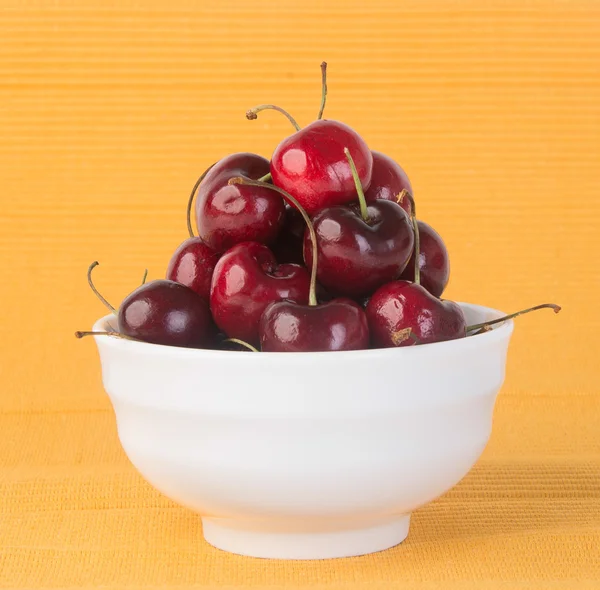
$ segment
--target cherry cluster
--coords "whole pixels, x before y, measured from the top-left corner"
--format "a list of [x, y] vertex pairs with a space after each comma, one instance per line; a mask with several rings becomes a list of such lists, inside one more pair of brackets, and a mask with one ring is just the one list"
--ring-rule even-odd
[[[259, 112], [271, 108], [285, 114], [297, 131], [277, 145], [270, 161], [254, 153], [231, 154], [212, 165], [196, 182], [187, 205], [189, 238], [179, 246], [168, 264], [166, 279], [144, 282], [115, 309], [97, 292], [91, 278], [94, 262], [87, 273], [91, 288], [117, 317], [118, 328], [102, 333], [157, 344], [186, 347], [261, 350], [267, 352], [333, 351], [418, 345], [461, 338], [490, 329], [492, 324], [534, 309], [559, 306], [545, 304], [483, 324], [469, 326], [459, 304], [440, 298], [449, 280], [449, 255], [441, 236], [429, 225], [418, 219], [410, 181], [403, 169], [390, 157], [370, 149], [360, 135], [342, 122], [322, 119], [327, 94], [326, 63], [322, 64], [322, 101], [316, 121], [301, 129], [291, 115], [276, 105], [261, 105], [247, 112], [247, 119], [256, 119]], [[198, 238], [194, 235], [191, 220], [194, 198]], [[78, 337], [94, 332], [77, 332]]]

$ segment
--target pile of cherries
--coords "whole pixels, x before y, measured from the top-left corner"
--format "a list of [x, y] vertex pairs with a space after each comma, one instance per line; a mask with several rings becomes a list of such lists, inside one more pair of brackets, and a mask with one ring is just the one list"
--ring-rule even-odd
[[[87, 270], [90, 287], [117, 317], [118, 327], [105, 332], [76, 332], [76, 336], [103, 334], [163, 345], [202, 348], [261, 350], [267, 352], [335, 351], [410, 346], [456, 339], [489, 330], [492, 324], [544, 306], [560, 311], [557, 305], [545, 304], [478, 325], [468, 326], [460, 305], [440, 298], [449, 280], [449, 255], [441, 237], [431, 226], [417, 219], [411, 184], [404, 170], [387, 155], [370, 150], [358, 133], [341, 122], [322, 119], [327, 94], [326, 63], [322, 64], [322, 100], [317, 120], [302, 129], [288, 113], [274, 105], [261, 105], [247, 112], [247, 119], [255, 119], [260, 111], [273, 108], [286, 116], [297, 130], [277, 146], [270, 161], [251, 152], [229, 155], [211, 166], [196, 182], [187, 205], [189, 238], [178, 247], [168, 265], [166, 279], [144, 282], [115, 309], [98, 293], [90, 277], [96, 262]], [[190, 219], [194, 201], [199, 238], [194, 235]]]

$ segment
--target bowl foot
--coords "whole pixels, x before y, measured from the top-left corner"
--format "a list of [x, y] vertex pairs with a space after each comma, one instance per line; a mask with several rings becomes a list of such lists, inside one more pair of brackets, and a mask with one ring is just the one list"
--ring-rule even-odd
[[356, 556], [381, 551], [392, 547], [404, 541], [408, 534], [409, 529], [410, 515], [403, 515], [370, 523], [361, 523], [360, 528], [345, 528], [341, 526], [316, 532], [308, 530], [294, 530], [290, 527], [282, 527], [282, 531], [273, 530], [269, 522], [253, 523], [237, 520], [206, 517], [202, 519], [205, 540], [215, 547], [236, 554], [254, 557], [284, 559], [324, 559]]

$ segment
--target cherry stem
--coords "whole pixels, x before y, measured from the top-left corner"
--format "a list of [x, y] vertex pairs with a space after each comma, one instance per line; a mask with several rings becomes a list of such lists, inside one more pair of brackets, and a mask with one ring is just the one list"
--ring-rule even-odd
[[521, 315], [537, 310], [546, 308], [550, 308], [556, 313], [561, 312], [561, 307], [555, 304], [546, 303], [539, 305], [513, 313], [496, 319], [473, 325], [467, 327], [466, 330], [468, 332], [485, 328], [485, 327], [489, 326], [506, 321]]
[[253, 352], [258, 352], [260, 351], [250, 344], [242, 340], [235, 338], [228, 338], [223, 341], [224, 342], [229, 342], [237, 344], [242, 346]]
[[123, 334], [115, 331], [75, 331], [75, 337], [79, 339], [89, 336], [111, 336], [127, 340], [138, 342], [142, 342], [142, 341]]
[[100, 293], [96, 288], [93, 282], [91, 277], [93, 269], [99, 265], [99, 261], [94, 261], [89, 267], [87, 273], [88, 282], [91, 288], [94, 293], [103, 304], [114, 314], [116, 314], [116, 310]]
[[287, 117], [291, 124], [295, 127], [296, 131], [300, 131], [300, 127], [293, 117], [286, 111], [280, 107], [270, 104], [262, 104], [264, 105], [259, 105], [251, 109], [246, 112], [246, 118], [249, 120], [255, 120], [258, 118], [257, 114], [262, 111], [270, 109], [275, 110]]
[[194, 234], [191, 221], [191, 213], [194, 199], [198, 188], [201, 183], [210, 170], [213, 168], [216, 163], [214, 163], [203, 172], [194, 185], [188, 200], [187, 209], [187, 224], [189, 235], [189, 237], [195, 237]]
[[258, 179], [258, 181], [263, 182], [269, 182], [272, 178], [270, 171], [269, 173]]
[[322, 92], [320, 108], [317, 118], [317, 120], [323, 119], [322, 118], [326, 102], [327, 90], [327, 64], [324, 60], [321, 65], [322, 79]]
[[359, 201], [361, 215], [364, 221], [367, 223], [369, 222], [369, 217], [367, 203], [358, 173], [353, 159], [348, 148], [344, 148], [344, 152], [350, 166], [352, 175], [355, 185]]
[[276, 191], [283, 196], [285, 200], [295, 207], [301, 214], [308, 228], [312, 244], [312, 262], [310, 283], [309, 296], [309, 306], [317, 306], [316, 289], [317, 263], [318, 252], [316, 234], [310, 218], [304, 209], [296, 199], [290, 194], [281, 188], [271, 184], [240, 177], [234, 177], [229, 180], [229, 184], [241, 184], [265, 188]]
[[420, 234], [416, 214], [416, 206], [414, 198], [410, 192], [406, 189], [403, 189], [398, 196], [397, 199], [398, 204], [400, 204], [404, 198], [408, 198], [411, 205], [411, 217], [414, 233], [414, 251], [415, 257], [414, 280], [414, 284], [420, 285]]
[[141, 284], [143, 286], [146, 282], [146, 281], [148, 274], [148, 269], [145, 269], [143, 277]]

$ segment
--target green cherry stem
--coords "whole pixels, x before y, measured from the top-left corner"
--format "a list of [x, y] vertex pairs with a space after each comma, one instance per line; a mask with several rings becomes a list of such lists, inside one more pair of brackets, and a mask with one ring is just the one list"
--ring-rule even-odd
[[405, 198], [409, 199], [411, 206], [411, 217], [414, 233], [414, 249], [415, 257], [414, 280], [414, 284], [420, 285], [420, 234], [416, 214], [416, 206], [414, 198], [410, 192], [406, 189], [403, 189], [397, 197], [397, 203], [401, 204], [403, 199]]
[[75, 337], [79, 339], [89, 336], [111, 336], [127, 340], [138, 342], [142, 342], [142, 341], [123, 334], [115, 331], [75, 331]]
[[476, 330], [482, 329], [489, 326], [506, 321], [521, 315], [529, 313], [536, 310], [547, 308], [552, 309], [555, 313], [559, 313], [561, 311], [561, 307], [555, 304], [545, 303], [547, 304], [542, 304], [516, 312], [496, 319], [473, 325], [467, 327], [465, 331], [470, 332]]
[[275, 110], [286, 116], [296, 130], [296, 131], [300, 131], [300, 127], [293, 117], [286, 111], [280, 107], [270, 104], [262, 104], [250, 109], [246, 113], [246, 118], [249, 120], [256, 120], [258, 117], [258, 113], [264, 110]]
[[270, 172], [258, 179], [258, 181], [267, 183], [267, 182], [271, 181], [272, 177]]
[[104, 298], [96, 288], [91, 277], [93, 269], [99, 265], [99, 261], [94, 261], [89, 267], [87, 273], [88, 282], [90, 287], [94, 293], [98, 298], [113, 314], [117, 313], [115, 308]]
[[145, 269], [143, 277], [141, 284], [143, 286], [146, 282], [146, 281], [148, 274], [148, 269]]
[[194, 234], [191, 221], [191, 213], [194, 199], [196, 192], [200, 185], [203, 180], [210, 170], [215, 166], [216, 162], [209, 167], [205, 170], [195, 183], [188, 200], [187, 209], [187, 225], [188, 229], [189, 237], [195, 237]]
[[250, 344], [242, 340], [235, 338], [228, 338], [223, 341], [224, 342], [229, 342], [237, 344], [242, 346], [253, 352], [258, 352], [260, 351]]
[[327, 64], [324, 60], [321, 65], [322, 79], [322, 93], [321, 100], [320, 109], [318, 113], [317, 120], [323, 119], [322, 118], [326, 102], [327, 90]]
[[314, 228], [309, 216], [301, 205], [294, 197], [284, 190], [274, 185], [239, 177], [229, 179], [229, 184], [240, 184], [271, 189], [279, 193], [291, 204], [297, 209], [302, 216], [308, 228], [312, 245], [312, 255], [313, 263], [311, 268], [311, 272], [309, 296], [309, 306], [317, 306], [316, 289], [317, 261], [318, 255], [317, 240]]
[[353, 159], [348, 148], [344, 148], [344, 152], [350, 166], [352, 175], [355, 185], [359, 201], [361, 215], [364, 221], [367, 223], [369, 222], [369, 217], [367, 203], [358, 173]]

